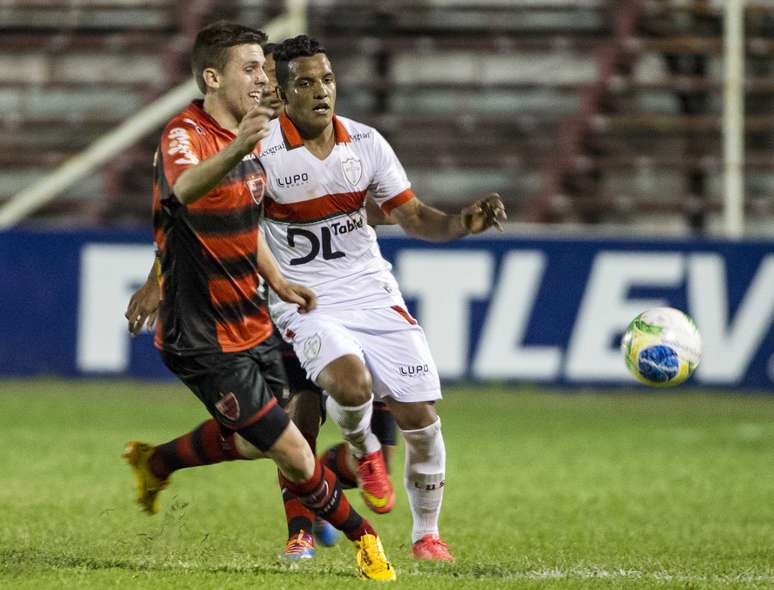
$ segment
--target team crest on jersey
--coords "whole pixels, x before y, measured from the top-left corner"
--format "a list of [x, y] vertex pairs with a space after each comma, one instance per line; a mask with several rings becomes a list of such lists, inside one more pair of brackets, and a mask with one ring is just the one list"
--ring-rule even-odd
[[362, 175], [362, 162], [358, 159], [353, 157], [343, 161], [342, 162], [342, 170], [349, 183], [356, 187]]
[[266, 184], [263, 176], [260, 175], [249, 177], [245, 181], [250, 192], [252, 198], [257, 205], [260, 205], [264, 197]]
[[238, 400], [236, 396], [233, 392], [225, 394], [215, 403], [215, 407], [218, 412], [227, 419], [233, 422], [237, 421], [240, 415], [240, 408]]
[[309, 360], [313, 360], [317, 358], [320, 352], [321, 346], [321, 339], [319, 335], [316, 334], [311, 337], [305, 340], [303, 347], [303, 352], [305, 357]]

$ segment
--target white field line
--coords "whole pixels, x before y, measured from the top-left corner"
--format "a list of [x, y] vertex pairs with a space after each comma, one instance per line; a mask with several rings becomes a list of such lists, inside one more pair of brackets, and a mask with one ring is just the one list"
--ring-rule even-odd
[[[748, 584], [769, 584], [774, 586], [774, 574], [758, 574], [751, 572], [743, 572], [732, 574], [677, 574], [664, 571], [646, 571], [622, 569], [608, 569], [592, 567], [551, 568], [520, 571], [503, 571], [493, 574], [482, 571], [477, 574], [475, 565], [470, 569], [464, 566], [458, 569], [452, 566], [432, 572], [422, 571], [415, 568], [398, 568], [398, 573], [408, 576], [454, 577], [456, 579], [468, 579], [481, 581], [492, 580], [531, 580], [531, 581], [564, 579], [569, 580], [613, 580], [620, 579], [650, 581], [664, 583], [710, 584], [717, 585]], [[172, 570], [206, 570], [213, 565], [218, 571], [237, 573], [248, 573], [258, 571], [269, 573], [280, 573], [300, 569], [297, 564], [251, 564], [248, 558], [243, 561], [206, 565], [196, 561], [156, 562], [152, 560], [140, 562], [149, 569]], [[338, 567], [331, 569], [325, 568], [316, 573], [324, 575], [334, 573], [341, 575], [346, 573]], [[314, 569], [303, 568], [306, 572], [313, 573]], [[495, 564], [486, 564], [490, 568]]]
[[495, 576], [479, 575], [468, 573], [455, 572], [455, 576], [459, 577], [484, 579], [490, 577], [500, 579], [520, 579], [531, 580], [554, 579], [617, 579], [650, 580], [661, 582], [696, 583], [730, 584], [747, 583], [774, 583], [774, 575], [765, 575], [750, 573], [708, 575], [696, 574], [675, 574], [664, 571], [648, 572], [636, 570], [616, 569], [611, 570], [599, 568], [578, 567], [569, 569], [553, 568], [538, 570], [529, 570], [522, 572], [514, 571]]

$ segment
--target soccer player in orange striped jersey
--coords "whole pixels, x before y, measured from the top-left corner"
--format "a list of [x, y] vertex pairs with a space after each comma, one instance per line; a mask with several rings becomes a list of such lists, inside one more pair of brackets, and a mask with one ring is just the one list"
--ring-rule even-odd
[[303, 436], [279, 406], [268, 382], [284, 378], [269, 318], [260, 303], [258, 291], [259, 273], [277, 296], [303, 314], [313, 310], [317, 301], [311, 289], [287, 281], [279, 270], [259, 230], [260, 209], [266, 179], [257, 157], [271, 111], [258, 105], [266, 82], [261, 45], [267, 39], [262, 32], [235, 24], [218, 22], [200, 31], [193, 47], [192, 70], [205, 99], [193, 102], [165, 126], [156, 156], [154, 187], [154, 229], [159, 255], [162, 291], [155, 342], [167, 367], [191, 389], [215, 419], [175, 441], [174, 453], [137, 441], [128, 443], [125, 455], [135, 475], [138, 501], [149, 514], [158, 510], [158, 493], [168, 485], [170, 473], [180, 468], [241, 458], [271, 457], [277, 465], [283, 485], [297, 496], [304, 506], [329, 521], [356, 544], [359, 575], [367, 579], [395, 580], [395, 573], [372, 526], [350, 507], [334, 474], [317, 460]]
[[441, 398], [440, 381], [422, 329], [409, 314], [389, 265], [381, 256], [373, 230], [365, 223], [365, 200], [368, 190], [385, 213], [391, 214], [409, 235], [433, 241], [448, 241], [500, 225], [506, 214], [499, 196], [493, 193], [462, 209], [457, 215], [447, 215], [422, 203], [411, 190], [411, 185], [391, 147], [374, 128], [334, 114], [337, 81], [324, 49], [315, 40], [303, 35], [283, 42], [274, 53], [280, 95], [285, 107], [278, 120], [272, 121], [260, 155], [267, 177], [264, 226], [267, 242], [285, 276], [316, 290], [319, 307], [305, 315], [270, 293], [270, 308], [273, 319], [293, 346], [308, 376], [328, 393], [328, 414], [336, 421], [358, 460], [358, 479], [364, 499], [372, 510], [384, 513], [393, 507], [394, 495], [384, 467], [379, 443], [369, 428], [374, 396], [387, 402], [406, 441], [405, 483], [413, 516], [412, 551], [417, 559], [454, 560], [438, 533], [438, 522], [445, 480], [445, 451], [439, 418], [433, 403]]
[[[287, 379], [287, 384], [276, 375], [268, 382], [275, 395], [315, 452], [317, 435], [324, 415], [324, 400], [322, 391], [312, 382], [308, 380], [296, 357], [291, 345], [281, 341], [278, 350]], [[283, 487], [282, 494], [287, 519], [288, 531], [287, 543], [282, 555], [290, 560], [307, 559], [315, 555], [315, 539], [328, 547], [336, 543], [338, 534], [335, 528], [306, 509], [296, 496]], [[160, 268], [157, 259], [145, 283], [132, 295], [125, 315], [129, 321], [129, 332], [135, 336], [144, 325], [153, 329], [157, 316], [161, 297], [159, 283]], [[323, 461], [337, 476], [343, 489], [357, 487], [348, 446], [342, 443], [325, 452]], [[395, 420], [383, 403], [375, 401], [372, 425], [375, 434], [383, 446], [386, 461], [394, 449], [396, 432]], [[265, 43], [263, 47], [265, 57], [264, 70], [267, 76], [261, 104], [271, 109], [274, 116], [278, 115], [281, 105], [276, 92], [276, 69], [272, 53], [277, 44]], [[193, 435], [188, 433], [161, 446], [159, 450], [169, 465], [192, 466], [185, 459], [187, 442]], [[372, 225], [395, 223], [369, 199], [367, 203], [368, 222]], [[216, 431], [214, 419], [198, 427], [196, 432]], [[270, 364], [277, 372], [279, 364], [275, 358]], [[277, 356], [272, 350], [271, 357]]]

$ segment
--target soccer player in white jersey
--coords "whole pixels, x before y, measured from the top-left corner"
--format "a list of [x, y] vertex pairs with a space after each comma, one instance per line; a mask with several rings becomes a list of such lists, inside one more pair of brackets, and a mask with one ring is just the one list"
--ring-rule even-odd
[[505, 209], [498, 195], [492, 194], [462, 209], [458, 215], [447, 215], [422, 203], [414, 194], [404, 171], [389, 144], [374, 128], [334, 114], [337, 82], [325, 50], [315, 40], [303, 35], [283, 42], [274, 52], [277, 67], [278, 91], [285, 107], [279, 118], [271, 123], [259, 156], [267, 175], [264, 215], [264, 229], [267, 242], [287, 279], [312, 288], [318, 296], [318, 309], [302, 316], [295, 308], [270, 295], [272, 318], [292, 344], [308, 376], [328, 393], [328, 415], [338, 424], [358, 461], [358, 478], [366, 504], [377, 512], [388, 512], [394, 502], [394, 494], [384, 469], [379, 443], [369, 429], [373, 395], [387, 402], [406, 441], [405, 483], [413, 516], [412, 547], [415, 558], [452, 561], [453, 557], [439, 536], [438, 523], [445, 478], [445, 449], [434, 401], [441, 399], [440, 381], [422, 329], [408, 312], [389, 264], [382, 258], [374, 232], [365, 221], [366, 192], [412, 236], [433, 241], [447, 241], [483, 231], [505, 219]]

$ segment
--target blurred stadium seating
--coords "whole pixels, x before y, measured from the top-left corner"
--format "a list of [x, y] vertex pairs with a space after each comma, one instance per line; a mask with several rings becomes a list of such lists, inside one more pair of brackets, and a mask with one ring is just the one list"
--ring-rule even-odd
[[[309, 32], [324, 41], [335, 63], [339, 80], [339, 112], [375, 125], [390, 139], [420, 194], [441, 208], [452, 209], [479, 192], [498, 190], [505, 197], [513, 219], [522, 221], [644, 224], [700, 232], [714, 227], [721, 205], [722, 5], [708, 0], [436, 0], [414, 1], [309, 1]], [[192, 36], [201, 25], [219, 16], [258, 26], [284, 10], [282, 0], [179, 1], [175, 0], [26, 0], [5, 2], [0, 9], [0, 102], [4, 115], [0, 128], [0, 200], [6, 199], [189, 75], [187, 60]], [[774, 160], [768, 151], [774, 135], [772, 58], [774, 54], [774, 2], [751, 2], [747, 18], [747, 207], [753, 230], [774, 220]], [[149, 223], [150, 158], [157, 137], [151, 136], [35, 215], [52, 223], [118, 225]]]

